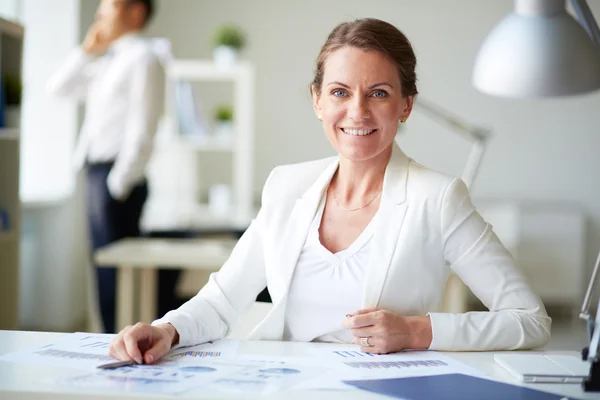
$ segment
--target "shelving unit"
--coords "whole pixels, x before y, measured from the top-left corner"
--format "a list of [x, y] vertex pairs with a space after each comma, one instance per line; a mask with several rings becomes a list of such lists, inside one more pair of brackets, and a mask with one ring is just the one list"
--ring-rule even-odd
[[15, 240], [16, 238], [17, 240], [16, 234], [13, 232], [0, 232], [0, 244], [4, 242], [8, 242], [7, 243]]
[[235, 150], [233, 138], [229, 140], [214, 138], [191, 139], [185, 138], [172, 138], [168, 141], [163, 141], [158, 143], [160, 148], [166, 148], [171, 147], [175, 148], [192, 149], [197, 152], [234, 152]]
[[[0, 128], [0, 210], [7, 211], [9, 218], [9, 231], [0, 231], [0, 329], [18, 329], [18, 297], [20, 257], [19, 250], [21, 207], [19, 196], [20, 134], [19, 125]], [[8, 74], [21, 78], [24, 29], [19, 24], [0, 18], [0, 73], [3, 78]]]
[[[157, 139], [149, 174], [151, 193], [142, 220], [143, 231], [188, 230], [217, 229], [222, 230], [232, 229], [236, 230], [245, 229], [256, 213], [253, 204], [253, 154], [254, 132], [254, 91], [255, 71], [251, 63], [241, 62], [227, 69], [218, 68], [209, 60], [172, 60], [167, 69], [166, 113], [164, 118], [167, 134]], [[177, 113], [174, 97], [174, 89], [178, 81], [188, 81], [192, 83], [215, 82], [231, 83], [233, 87], [233, 133], [230, 140], [216, 137], [196, 137], [180, 134], [177, 122]], [[215, 215], [206, 204], [200, 204], [197, 199], [198, 191], [194, 189], [199, 181], [197, 161], [206, 153], [222, 154], [231, 159], [232, 167], [231, 182], [222, 182], [232, 186], [232, 208], [230, 213]], [[163, 193], [178, 193], [169, 199]]]
[[0, 128], [0, 141], [5, 140], [3, 141], [8, 141], [10, 140], [15, 141], [20, 139], [20, 130], [17, 128]]

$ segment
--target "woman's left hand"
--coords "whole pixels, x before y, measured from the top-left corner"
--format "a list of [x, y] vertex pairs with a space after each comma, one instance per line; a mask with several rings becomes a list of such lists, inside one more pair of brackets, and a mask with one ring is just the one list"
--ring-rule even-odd
[[371, 308], [357, 311], [353, 315], [348, 315], [343, 324], [344, 328], [350, 329], [355, 337], [354, 343], [361, 344], [361, 351], [380, 354], [391, 353], [406, 349], [428, 348], [432, 340], [432, 332], [430, 316], [414, 316], [404, 317], [389, 311], [378, 308]]

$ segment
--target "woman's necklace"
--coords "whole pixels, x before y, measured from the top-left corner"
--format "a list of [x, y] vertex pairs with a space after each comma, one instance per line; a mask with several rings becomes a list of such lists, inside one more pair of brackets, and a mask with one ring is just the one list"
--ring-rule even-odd
[[356, 208], [349, 208], [343, 207], [338, 199], [335, 194], [332, 194], [332, 198], [337, 207], [345, 211], [356, 211], [362, 209], [366, 207], [370, 204], [381, 194], [382, 190], [382, 189], [376, 193], [374, 197], [369, 200], [368, 202], [361, 206]]

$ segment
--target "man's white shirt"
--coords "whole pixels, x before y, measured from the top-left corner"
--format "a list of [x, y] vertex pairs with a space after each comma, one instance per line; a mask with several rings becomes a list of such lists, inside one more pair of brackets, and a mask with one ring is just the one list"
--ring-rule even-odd
[[70, 55], [65, 64], [49, 81], [48, 88], [51, 93], [77, 98], [86, 102], [86, 112], [75, 154], [74, 164], [79, 170], [86, 163], [115, 162], [107, 180], [108, 188], [113, 198], [121, 200], [127, 198], [134, 186], [143, 180], [145, 169], [152, 151], [154, 134], [164, 109], [165, 74], [161, 60], [154, 50], [150, 41], [135, 34], [129, 34], [120, 38], [111, 45], [107, 54], [101, 57], [95, 57], [85, 54], [82, 49], [77, 49]]

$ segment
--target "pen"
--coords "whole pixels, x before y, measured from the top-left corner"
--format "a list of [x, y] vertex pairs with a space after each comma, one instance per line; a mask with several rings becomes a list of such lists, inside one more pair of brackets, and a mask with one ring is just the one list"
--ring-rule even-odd
[[104, 369], [107, 370], [119, 368], [125, 366], [130, 366], [138, 364], [133, 360], [128, 360], [126, 361], [122, 361], [105, 364], [101, 365], [96, 368], [100, 369]]

